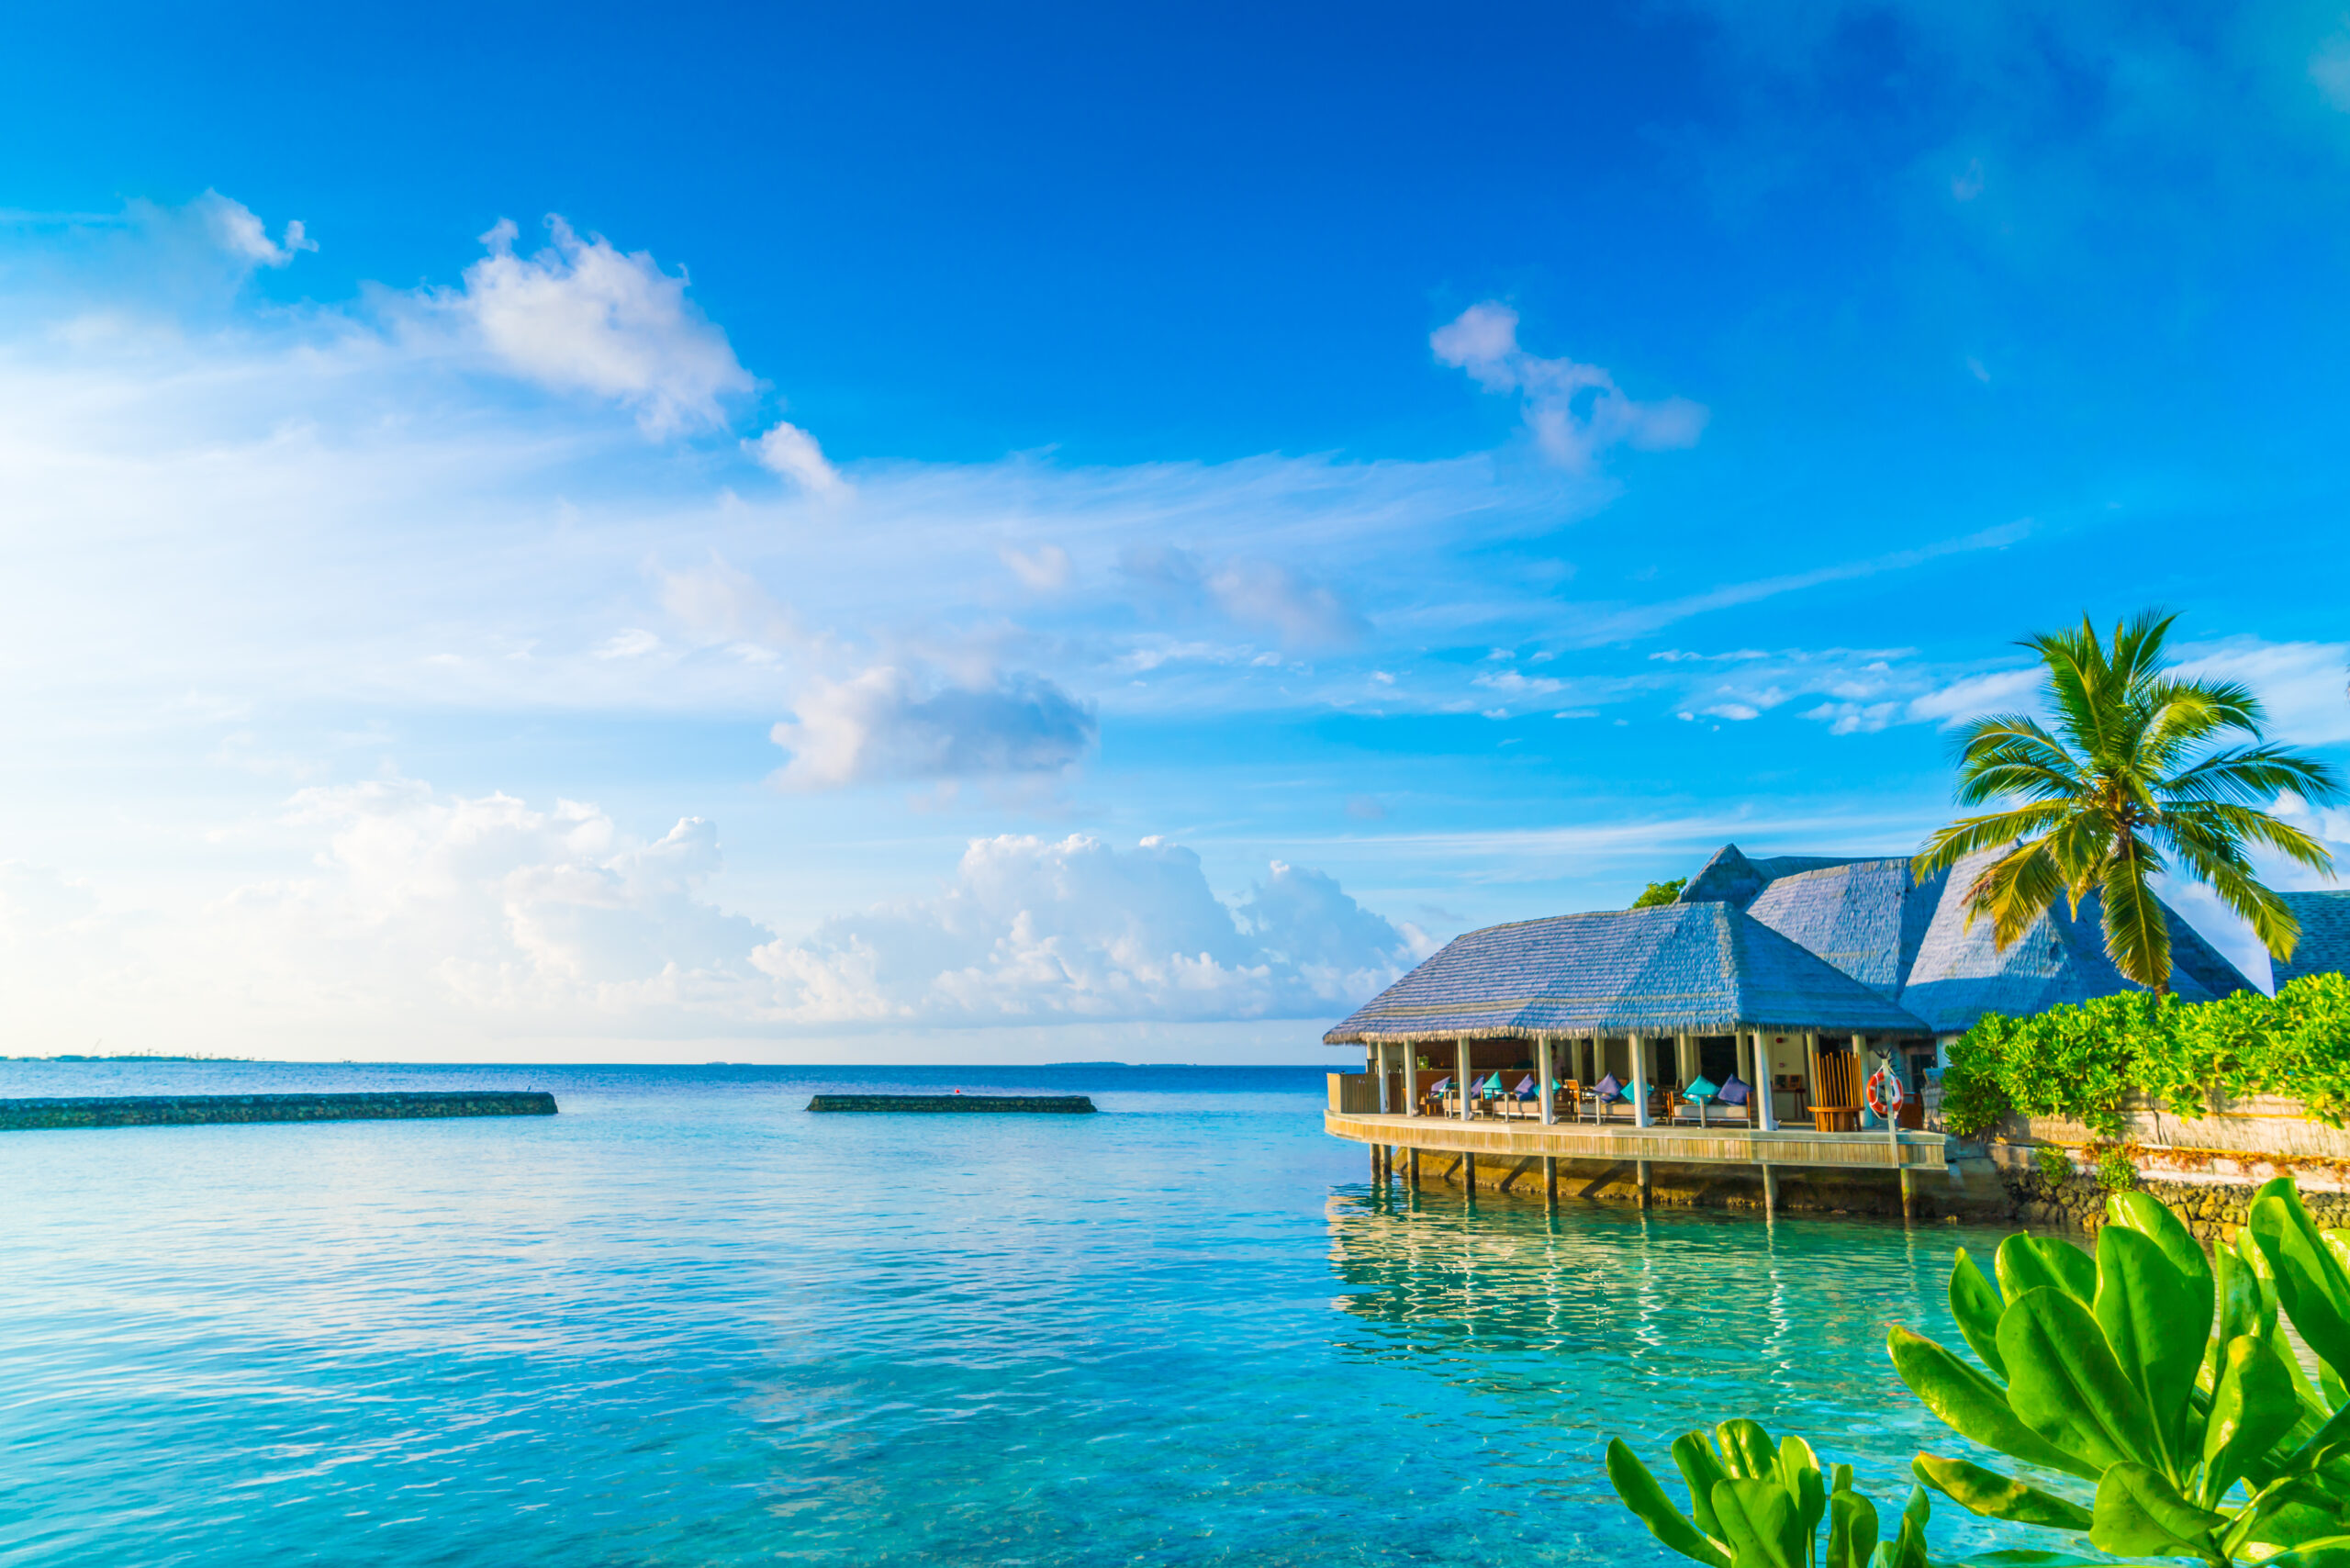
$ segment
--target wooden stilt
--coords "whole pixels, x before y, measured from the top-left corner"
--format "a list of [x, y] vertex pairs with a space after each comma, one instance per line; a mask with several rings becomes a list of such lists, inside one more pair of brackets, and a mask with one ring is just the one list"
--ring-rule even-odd
[[1914, 1218], [1915, 1204], [1914, 1179], [1912, 1170], [1905, 1165], [1899, 1171], [1902, 1211], [1905, 1223]]
[[1762, 1166], [1763, 1205], [1766, 1215], [1774, 1215], [1779, 1205], [1778, 1180], [1774, 1167], [1766, 1163]]
[[1551, 1156], [1545, 1156], [1543, 1159], [1546, 1206], [1553, 1209], [1557, 1208], [1559, 1193], [1558, 1184], [1557, 1159]]
[[1652, 1200], [1651, 1190], [1651, 1163], [1646, 1160], [1639, 1160], [1636, 1165], [1639, 1206], [1643, 1209], [1650, 1207]]
[[1476, 1167], [1474, 1153], [1464, 1153], [1461, 1161], [1462, 1182], [1465, 1189], [1472, 1193], [1476, 1183]]
[[1411, 1148], [1406, 1154], [1406, 1183], [1411, 1190], [1416, 1192], [1421, 1185], [1420, 1153], [1418, 1148]]

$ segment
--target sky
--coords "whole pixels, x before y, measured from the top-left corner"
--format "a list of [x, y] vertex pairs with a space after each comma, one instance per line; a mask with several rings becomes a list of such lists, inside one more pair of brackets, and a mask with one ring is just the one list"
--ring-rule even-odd
[[[330, 1058], [698, 1061], [1318, 1061], [1326, 1027], [1453, 935], [1498, 921], [1617, 906], [1733, 841], [1751, 853], [1907, 854], [1950, 814], [1953, 725], [2033, 700], [2028, 633], [2166, 607], [2186, 664], [2252, 683], [2280, 736], [2350, 767], [2350, 20], [2336, 7], [1803, 4], [1783, 6], [823, 7], [76, 6], [18, 17], [0, 72], [0, 1054], [142, 1050]], [[2262, 982], [2266, 960], [2206, 894], [2173, 901]], [[2350, 813], [2285, 801], [2278, 809], [2350, 853]]]

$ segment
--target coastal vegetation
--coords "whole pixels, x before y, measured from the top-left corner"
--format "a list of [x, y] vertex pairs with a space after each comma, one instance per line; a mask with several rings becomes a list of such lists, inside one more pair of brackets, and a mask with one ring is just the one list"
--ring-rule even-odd
[[1640, 909], [1673, 904], [1688, 881], [1685, 877], [1664, 881], [1650, 882], [1629, 907]]
[[2117, 626], [2109, 645], [2086, 616], [2078, 628], [2025, 639], [2045, 666], [2041, 696], [2049, 722], [2023, 712], [1977, 718], [1961, 731], [1959, 803], [1999, 807], [1939, 829], [1913, 862], [1920, 879], [1985, 850], [2001, 852], [1974, 876], [1967, 917], [1989, 916], [1998, 947], [2008, 949], [2063, 895], [2074, 912], [2093, 890], [2100, 894], [2105, 947], [2124, 977], [2158, 992], [2167, 991], [2171, 968], [2169, 929], [2154, 885], [2167, 873], [2204, 881], [2280, 958], [2292, 954], [2299, 924], [2281, 899], [2256, 879], [2247, 851], [2262, 846], [2310, 868], [2330, 872], [2333, 858], [2321, 842], [2262, 808], [2287, 793], [2316, 804], [2340, 797], [2340, 778], [2328, 764], [2266, 739], [2263, 704], [2246, 686], [2185, 676], [2165, 666], [2166, 639], [2176, 618], [2148, 611]]
[[[2112, 1193], [2094, 1256], [2064, 1240], [2014, 1234], [1998, 1248], [1989, 1275], [1961, 1249], [1948, 1286], [1951, 1310], [1974, 1361], [1900, 1326], [1891, 1330], [1887, 1348], [1901, 1381], [1952, 1431], [2045, 1478], [2030, 1481], [1953, 1457], [1917, 1454], [1907, 1504], [1893, 1517], [1856, 1488], [1849, 1464], [1827, 1469], [1802, 1438], [1772, 1439], [1758, 1423], [1738, 1417], [1675, 1439], [1670, 1452], [1690, 1495], [1684, 1511], [1620, 1438], [1608, 1445], [1606, 1473], [1627, 1506], [1669, 1548], [1710, 1568], [1927, 1568], [1932, 1493], [1978, 1516], [2033, 1532], [2059, 1532], [2126, 1560], [2188, 1559], [2218, 1567], [2261, 1561], [2278, 1568], [2350, 1568], [2350, 1231], [2318, 1231], [2288, 1178], [2262, 1186], [2241, 1232], [2210, 1256], [2171, 1211], [2142, 1193]], [[2002, 1550], [1976, 1563], [2079, 1563], [2077, 1557]], [[2286, 1324], [2317, 1359], [2316, 1378], [2306, 1374]]]
[[2270, 1094], [2299, 1098], [2309, 1116], [2338, 1127], [2350, 1114], [2350, 976], [2322, 972], [2289, 981], [2273, 998], [2250, 990], [2199, 1004], [2140, 991], [2108, 996], [2025, 1017], [1986, 1014], [1949, 1047], [1942, 1114], [1948, 1130], [1966, 1137], [1989, 1130], [2008, 1113], [2069, 1118], [2108, 1137], [2121, 1136], [2125, 1097], [2134, 1092], [2154, 1097], [2178, 1116], [2209, 1115], [2212, 1098]]

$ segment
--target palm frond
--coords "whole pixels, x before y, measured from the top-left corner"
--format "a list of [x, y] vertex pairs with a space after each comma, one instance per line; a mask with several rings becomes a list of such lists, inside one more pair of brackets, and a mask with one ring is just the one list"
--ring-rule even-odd
[[2116, 855], [2107, 868], [2102, 888], [2103, 924], [2108, 953], [2125, 978], [2151, 989], [2167, 991], [2171, 967], [2171, 947], [2166, 918], [2151, 888], [2151, 866], [2143, 846], [2133, 846]]
[[2343, 795], [2342, 776], [2329, 764], [2274, 742], [2216, 751], [2160, 782], [2155, 793], [2165, 800], [2229, 801], [2249, 803], [2269, 801], [2290, 792], [2313, 804], [2328, 803]]
[[1912, 860], [1912, 876], [1920, 881], [1956, 864], [1959, 860], [1980, 850], [2001, 846], [2056, 825], [2072, 808], [2063, 802], [2032, 805], [1963, 820], [1935, 832]]
[[2023, 843], [1983, 870], [1969, 887], [1964, 925], [1970, 928], [1977, 918], [1986, 913], [1993, 919], [1995, 946], [2003, 952], [2020, 938], [2066, 889], [2065, 876], [2043, 841]]
[[2181, 834], [2178, 822], [2167, 823], [2173, 845], [2185, 867], [2212, 889], [2221, 901], [2250, 924], [2273, 957], [2289, 959], [2298, 943], [2300, 925], [2281, 897], [2257, 881], [2238, 844], [2223, 835], [2210, 839], [2199, 831]]

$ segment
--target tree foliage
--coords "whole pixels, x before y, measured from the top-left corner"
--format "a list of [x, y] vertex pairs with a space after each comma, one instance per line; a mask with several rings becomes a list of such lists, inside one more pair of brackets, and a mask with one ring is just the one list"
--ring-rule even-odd
[[1631, 908], [1639, 909], [1667, 905], [1675, 902], [1687, 882], [1686, 877], [1661, 882], [1651, 882], [1632, 903]]
[[2000, 802], [1999, 809], [1963, 819], [1933, 834], [1913, 865], [1921, 879], [1980, 851], [2000, 850], [1968, 887], [1967, 922], [1989, 915], [1998, 947], [2009, 947], [2063, 895], [2075, 912], [2093, 890], [2100, 894], [2106, 949], [2125, 977], [2156, 991], [2167, 990], [2171, 963], [2168, 924], [2154, 888], [2171, 872], [2201, 880], [2250, 924], [2275, 956], [2290, 957], [2299, 925], [2280, 898], [2255, 877], [2248, 851], [2259, 846], [2321, 871], [2333, 864], [2322, 842], [2262, 809], [2286, 793], [2317, 803], [2339, 797], [2341, 781], [2328, 764], [2264, 739], [2265, 710], [2248, 687], [2191, 678], [2163, 667], [2167, 635], [2176, 618], [2149, 611], [2117, 626], [2109, 647], [2086, 616], [2079, 628], [2026, 639], [2045, 667], [2042, 700], [2050, 722], [2026, 713], [1990, 714], [1962, 731], [1958, 801], [1968, 807]]
[[2210, 1114], [2210, 1098], [2271, 1094], [2299, 1098], [2311, 1116], [2340, 1127], [2350, 1112], [2350, 977], [2326, 972], [2290, 981], [2272, 998], [2249, 990], [2210, 1002], [2189, 1003], [2144, 992], [2121, 993], [2021, 1018], [1988, 1014], [1951, 1047], [1943, 1083], [1942, 1118], [1951, 1130], [1965, 1137], [1987, 1130], [2007, 1112], [2077, 1120], [2106, 1137], [2121, 1136], [2125, 1097], [2133, 1091], [2158, 1098], [2174, 1114], [2195, 1119]]

